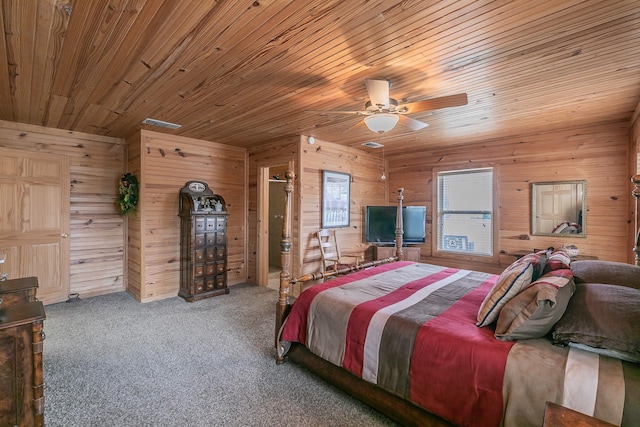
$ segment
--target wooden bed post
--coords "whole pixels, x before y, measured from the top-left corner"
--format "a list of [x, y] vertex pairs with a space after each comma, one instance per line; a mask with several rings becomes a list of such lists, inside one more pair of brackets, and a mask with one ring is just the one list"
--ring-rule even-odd
[[[278, 334], [288, 310], [289, 306], [289, 297], [291, 274], [290, 270], [291, 264], [291, 254], [292, 240], [291, 236], [292, 210], [292, 203], [291, 196], [293, 189], [293, 181], [295, 174], [290, 170], [286, 170], [285, 175], [286, 183], [284, 187], [285, 195], [285, 208], [283, 218], [282, 238], [280, 243], [282, 270], [280, 274], [279, 299], [277, 303], [276, 310], [275, 345], [278, 349]], [[284, 359], [278, 356], [277, 363], [283, 363]]]
[[640, 229], [638, 224], [639, 220], [638, 216], [639, 214], [639, 206], [638, 206], [640, 199], [640, 175], [635, 175], [630, 179], [634, 185], [634, 190], [633, 188], [632, 194], [635, 198], [635, 226], [634, 231], [635, 235], [633, 251], [635, 254], [635, 265], [640, 266]]
[[400, 261], [404, 260], [403, 241], [403, 219], [402, 212], [403, 198], [403, 194], [404, 188], [398, 188], [397, 202], [396, 225], [395, 233], [396, 241], [396, 256]]

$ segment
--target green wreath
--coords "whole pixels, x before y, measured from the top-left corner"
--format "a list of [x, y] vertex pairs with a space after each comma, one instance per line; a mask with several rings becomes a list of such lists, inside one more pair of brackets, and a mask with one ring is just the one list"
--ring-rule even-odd
[[135, 210], [138, 202], [138, 181], [136, 177], [129, 173], [127, 173], [122, 175], [119, 186], [119, 191], [118, 204], [120, 211], [124, 216]]

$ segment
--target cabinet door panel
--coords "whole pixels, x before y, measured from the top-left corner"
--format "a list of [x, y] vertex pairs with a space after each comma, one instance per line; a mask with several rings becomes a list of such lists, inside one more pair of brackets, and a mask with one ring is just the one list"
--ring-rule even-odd
[[195, 265], [194, 273], [196, 277], [201, 277], [205, 275], [204, 266], [205, 265], [199, 264], [197, 265]]
[[34, 424], [33, 414], [31, 406], [33, 398], [33, 374], [32, 369], [33, 357], [30, 347], [30, 325], [24, 325], [0, 331], [0, 425], [7, 425], [11, 426], [18, 425], [25, 426]]
[[219, 275], [217, 276], [216, 277], [216, 288], [220, 289], [226, 287], [226, 276], [223, 276]]
[[200, 293], [204, 291], [204, 278], [200, 277], [201, 278], [195, 278], [194, 281], [195, 292], [198, 293]]
[[226, 269], [225, 266], [225, 262], [220, 262], [216, 263], [216, 271], [218, 275], [224, 274]]
[[207, 277], [208, 276], [217, 274], [216, 273], [216, 264], [214, 263], [208, 263], [210, 264], [206, 264], [206, 268], [205, 268]]

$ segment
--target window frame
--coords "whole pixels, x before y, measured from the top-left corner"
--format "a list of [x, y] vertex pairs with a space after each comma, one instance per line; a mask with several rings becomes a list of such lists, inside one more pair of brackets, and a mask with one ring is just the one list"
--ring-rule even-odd
[[[475, 165], [464, 165], [464, 167], [457, 167], [453, 166], [449, 167], [434, 168], [432, 179], [432, 192], [433, 196], [432, 201], [433, 225], [432, 230], [432, 254], [437, 257], [452, 258], [460, 260], [490, 262], [499, 260], [499, 205], [499, 166], [494, 164], [479, 164]], [[439, 189], [438, 180], [439, 175], [443, 173], [458, 173], [486, 169], [492, 169], [493, 202], [492, 205], [492, 254], [474, 254], [447, 250], [438, 248], [438, 237], [440, 226], [441, 216], [438, 210]]]

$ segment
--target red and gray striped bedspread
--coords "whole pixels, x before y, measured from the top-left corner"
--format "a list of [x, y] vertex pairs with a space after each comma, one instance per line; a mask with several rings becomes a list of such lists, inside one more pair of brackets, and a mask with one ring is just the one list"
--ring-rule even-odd
[[315, 354], [459, 426], [542, 426], [545, 401], [552, 401], [620, 425], [630, 425], [640, 419], [640, 366], [577, 349], [557, 347], [545, 339], [505, 342], [494, 339], [493, 327], [475, 327], [478, 309], [499, 276], [484, 273], [409, 262], [396, 262], [340, 277], [308, 289], [295, 301], [283, 327], [281, 341], [303, 343]]

